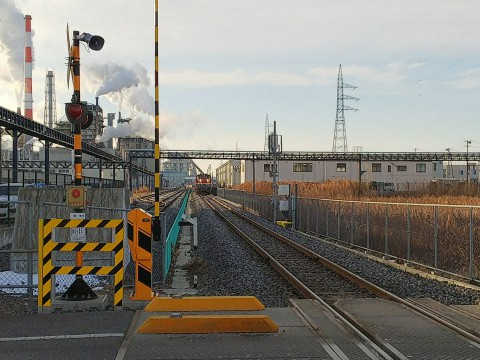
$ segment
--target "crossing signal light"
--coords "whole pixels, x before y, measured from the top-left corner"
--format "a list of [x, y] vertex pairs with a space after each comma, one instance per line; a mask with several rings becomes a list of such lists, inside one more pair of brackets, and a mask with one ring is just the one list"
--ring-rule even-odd
[[81, 130], [86, 129], [92, 125], [94, 117], [92, 111], [87, 111], [86, 121], [85, 119], [85, 121], [81, 123]]
[[88, 110], [86, 103], [65, 103], [65, 112], [66, 116], [70, 123], [77, 125], [81, 125], [81, 129], [86, 129], [92, 124], [94, 116], [92, 112]]

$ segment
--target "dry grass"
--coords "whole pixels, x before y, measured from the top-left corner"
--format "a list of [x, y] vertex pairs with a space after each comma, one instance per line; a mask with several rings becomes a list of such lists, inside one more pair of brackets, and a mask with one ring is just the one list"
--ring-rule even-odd
[[[298, 185], [298, 194], [301, 199], [298, 209], [300, 216], [302, 229], [317, 232], [348, 241], [353, 237], [355, 243], [364, 246], [369, 230], [370, 248], [379, 251], [386, 251], [390, 254], [403, 259], [407, 258], [407, 222], [410, 221], [411, 260], [431, 266], [434, 266], [435, 240], [438, 244], [438, 268], [467, 276], [469, 272], [469, 237], [470, 209], [459, 207], [438, 207], [435, 211], [434, 206], [408, 206], [405, 204], [430, 204], [480, 206], [480, 197], [474, 195], [478, 188], [476, 184], [460, 184], [455, 188], [449, 186], [444, 194], [438, 187], [427, 187], [423, 193], [395, 193], [389, 196], [381, 196], [363, 184], [359, 195], [358, 183], [344, 180], [337, 180], [318, 183], [292, 182], [279, 182], [283, 184]], [[473, 238], [477, 240], [480, 236], [480, 209], [473, 209]], [[256, 182], [256, 194], [272, 195], [272, 183], [265, 181]], [[477, 245], [474, 252], [475, 274], [480, 274], [480, 250]], [[252, 193], [254, 183], [250, 182], [236, 187], [237, 189]], [[368, 211], [370, 224], [366, 223], [367, 206], [364, 202], [385, 202], [397, 204], [370, 204]], [[347, 200], [354, 200], [360, 203], [331, 202], [318, 199]], [[385, 219], [388, 215], [388, 227]], [[388, 237], [387, 250], [385, 244]], [[410, 215], [407, 219], [407, 209]]]
[[[317, 199], [354, 200], [362, 202], [379, 202], [398, 203], [394, 205], [371, 204], [369, 210], [369, 222], [370, 248], [380, 251], [385, 251], [385, 238], [388, 231], [388, 254], [405, 259], [407, 255], [407, 204], [428, 204], [480, 206], [479, 188], [477, 184], [460, 184], [445, 186], [434, 184], [425, 186], [423, 190], [409, 193], [399, 192], [386, 196], [381, 196], [363, 184], [360, 190], [357, 182], [342, 180], [321, 182], [279, 182], [283, 184], [298, 185], [298, 194], [301, 199], [299, 209], [304, 229], [311, 230], [313, 226], [316, 232], [327, 234], [327, 226], [331, 236], [349, 241], [354, 236], [359, 245], [365, 246], [367, 226], [365, 222], [366, 207], [365, 203], [329, 203]], [[459, 207], [437, 207], [436, 221], [434, 206], [410, 206], [411, 260], [431, 266], [434, 266], [435, 223], [437, 223], [438, 261], [438, 268], [467, 276], [469, 272], [469, 239], [470, 209]], [[256, 194], [272, 195], [272, 182], [256, 181]], [[477, 240], [480, 236], [480, 209], [473, 209], [473, 238]], [[475, 273], [478, 278], [480, 271], [480, 246], [475, 245], [474, 255]], [[253, 183], [249, 182], [235, 187], [237, 189], [252, 193]], [[388, 229], [384, 228], [387, 208], [388, 206]], [[337, 218], [341, 223], [339, 235], [337, 229]], [[327, 217], [331, 221], [327, 225]]]
[[[292, 189], [295, 184], [298, 184], [298, 194], [300, 198], [321, 199], [350, 200], [381, 202], [412, 203], [429, 204], [464, 205], [480, 206], [480, 197], [475, 195], [478, 189], [477, 185], [461, 184], [455, 188], [450, 187], [440, 189], [436, 184], [427, 187], [423, 192], [397, 194], [386, 196], [380, 196], [374, 191], [368, 188], [367, 184], [362, 184], [360, 190], [357, 182], [345, 180], [333, 180], [322, 182], [304, 182], [282, 181], [278, 184], [290, 184]], [[264, 181], [256, 181], [256, 193], [263, 195], [272, 195], [272, 182]], [[235, 186], [235, 189], [242, 190], [251, 193], [253, 192], [253, 182], [251, 181], [246, 183]]]
[[138, 188], [133, 190], [133, 194], [143, 194], [141, 195], [148, 193], [150, 193], [151, 192], [149, 188], [145, 186], [142, 186]]

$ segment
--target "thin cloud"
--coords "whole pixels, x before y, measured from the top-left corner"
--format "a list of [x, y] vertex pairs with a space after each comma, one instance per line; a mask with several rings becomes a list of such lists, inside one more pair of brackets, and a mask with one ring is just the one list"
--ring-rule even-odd
[[459, 75], [459, 79], [455, 81], [449, 82], [453, 87], [464, 90], [472, 89], [480, 87], [480, 68], [474, 68], [463, 71]]
[[[240, 69], [229, 72], [205, 72], [194, 70], [188, 70], [175, 73], [161, 74], [159, 80], [161, 85], [165, 86], [195, 88], [238, 86], [256, 86], [254, 85], [305, 87], [310, 86], [330, 86], [336, 81], [338, 73], [338, 67], [328, 66], [330, 67], [316, 67], [308, 70], [303, 73], [281, 72], [261, 72], [255, 73]], [[417, 68], [422, 65], [419, 63], [407, 64], [400, 62], [387, 64], [382, 68], [372, 66], [352, 65], [344, 66], [343, 74], [351, 78], [356, 78], [373, 82], [393, 84], [400, 82], [408, 76], [410, 70]]]

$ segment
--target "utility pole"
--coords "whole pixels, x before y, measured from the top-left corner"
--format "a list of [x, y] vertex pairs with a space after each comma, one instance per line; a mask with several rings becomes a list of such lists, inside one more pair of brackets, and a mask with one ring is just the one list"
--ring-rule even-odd
[[272, 196], [273, 208], [273, 222], [276, 223], [278, 206], [277, 202], [278, 188], [277, 182], [278, 172], [277, 155], [282, 153], [282, 136], [277, 135], [276, 128], [276, 121], [274, 121], [273, 129], [274, 127], [273, 133], [269, 135], [269, 154], [271, 154], [273, 158], [273, 163], [272, 168], [270, 172], [273, 179], [272, 187], [273, 192]]
[[448, 180], [449, 176], [449, 172], [454, 180], [455, 179], [455, 175], [454, 175], [452, 162], [451, 155], [450, 151], [452, 150], [451, 148], [447, 148], [445, 149], [449, 155], [449, 159], [447, 165], [447, 175], [446, 177]]
[[470, 143], [471, 145], [471, 140], [465, 140], [466, 144], [466, 149], [467, 147], [466, 154], [466, 169], [467, 183], [471, 182], [470, 181], [469, 170], [468, 156], [469, 148]]
[[276, 223], [277, 217], [277, 144], [276, 125], [276, 121], [274, 121], [273, 142], [272, 140], [271, 144], [273, 155], [273, 171], [272, 169], [273, 177], [273, 222]]

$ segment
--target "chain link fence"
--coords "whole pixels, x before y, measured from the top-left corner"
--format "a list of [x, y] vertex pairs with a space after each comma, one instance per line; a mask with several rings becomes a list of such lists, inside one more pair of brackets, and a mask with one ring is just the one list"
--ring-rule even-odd
[[[297, 229], [304, 232], [345, 242], [370, 251], [378, 252], [389, 258], [402, 260], [406, 263], [416, 263], [432, 269], [461, 276], [472, 280], [480, 278], [480, 206], [470, 206], [425, 204], [414, 204], [299, 198], [297, 202], [295, 223]], [[218, 195], [226, 199], [239, 204], [246, 210], [268, 219], [272, 219], [272, 205], [271, 196], [256, 195], [237, 190], [219, 189]], [[291, 219], [291, 214], [284, 213], [283, 216]]]
[[[38, 222], [31, 219], [44, 218], [62, 218], [69, 219], [72, 211], [65, 203], [44, 202], [40, 208], [34, 209], [32, 202], [22, 201], [14, 201], [18, 214], [23, 214], [10, 223], [0, 224], [0, 294], [13, 294], [33, 296], [37, 296], [38, 272]], [[104, 243], [112, 242], [113, 230], [102, 228], [74, 229], [58, 228], [53, 231], [53, 240], [61, 242], [71, 242], [72, 235], [77, 239], [83, 233], [86, 242]], [[88, 206], [84, 211], [86, 219], [122, 219], [124, 223], [124, 270], [130, 264], [130, 250], [127, 237], [127, 214], [130, 209], [119, 209]], [[102, 252], [85, 252], [83, 258], [83, 265], [88, 266], [109, 266], [114, 264], [114, 254]], [[84, 276], [84, 280], [95, 291], [110, 290], [112, 280], [110, 276]], [[75, 266], [75, 252], [59, 252], [53, 251], [52, 256], [54, 266]], [[67, 290], [75, 278], [75, 275], [56, 275], [54, 281], [56, 293], [61, 293]]]

